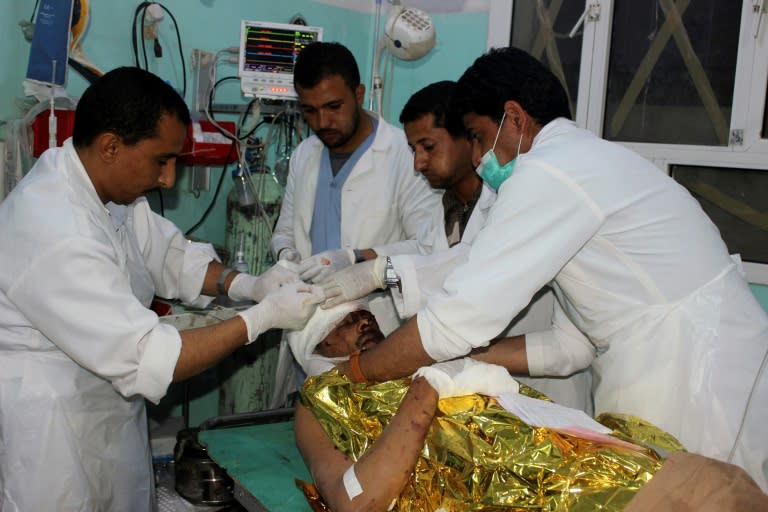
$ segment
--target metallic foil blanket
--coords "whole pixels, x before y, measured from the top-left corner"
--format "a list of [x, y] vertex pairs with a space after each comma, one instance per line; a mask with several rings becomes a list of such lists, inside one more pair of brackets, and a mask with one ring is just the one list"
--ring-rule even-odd
[[[534, 511], [620, 511], [663, 464], [662, 457], [652, 448], [663, 447], [666, 452], [682, 448], [673, 437], [639, 419], [625, 416], [602, 415], [599, 420], [615, 431], [616, 436], [582, 436], [546, 428], [531, 427], [501, 407], [495, 399], [478, 394], [439, 400], [437, 412], [413, 474], [392, 510], [409, 512], [529, 510]], [[354, 384], [335, 370], [307, 380], [302, 392], [302, 403], [311, 410], [335, 445], [352, 459], [356, 460], [374, 443], [395, 413], [408, 388], [410, 378], [375, 384]], [[313, 510], [324, 510], [321, 498], [311, 484], [298, 484], [311, 499]], [[521, 393], [538, 398], [547, 398], [521, 384]]]

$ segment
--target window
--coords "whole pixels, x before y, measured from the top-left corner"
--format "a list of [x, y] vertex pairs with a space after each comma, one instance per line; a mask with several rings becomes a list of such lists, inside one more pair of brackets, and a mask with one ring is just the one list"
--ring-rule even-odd
[[663, 0], [656, 2], [616, 2], [613, 12], [604, 125], [604, 138], [620, 141], [728, 146], [729, 130], [736, 69], [736, 61], [741, 13], [740, 8], [719, 0], [682, 1], [680, 8], [671, 0]]
[[582, 45], [582, 30], [571, 33], [574, 27], [581, 28], [577, 24], [583, 11], [582, 6], [577, 2], [565, 2], [554, 0], [547, 2], [540, 0], [535, 2], [527, 1], [514, 2], [512, 25], [510, 38], [511, 44], [528, 52], [546, 65], [560, 80], [568, 95], [572, 114], [575, 119], [578, 91]]
[[691, 190], [718, 226], [730, 250], [755, 263], [747, 267], [749, 281], [768, 284], [768, 226], [765, 221], [768, 196], [768, 37], [767, 0], [647, 0], [643, 1], [595, 0], [568, 3], [561, 0], [514, 0], [508, 12], [493, 7], [498, 2], [491, 2], [489, 39], [498, 41], [499, 13], [507, 15], [511, 29], [509, 43], [521, 47], [539, 58], [566, 84], [577, 123], [607, 139], [622, 143], [645, 157]]
[[688, 189], [699, 202], [704, 210], [718, 227], [730, 253], [739, 253], [743, 261], [768, 264], [768, 172], [763, 171], [697, 166], [672, 165], [670, 170], [672, 177]]

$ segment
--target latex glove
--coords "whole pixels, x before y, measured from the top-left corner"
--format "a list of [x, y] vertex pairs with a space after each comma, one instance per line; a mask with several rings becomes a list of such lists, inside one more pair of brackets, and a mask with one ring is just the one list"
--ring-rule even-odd
[[518, 392], [519, 385], [506, 369], [498, 365], [490, 364], [465, 357], [465, 358], [442, 362], [421, 368], [414, 373], [414, 377], [423, 376], [437, 392], [440, 398], [466, 395], [476, 393], [492, 396], [497, 396], [504, 393]]
[[327, 309], [337, 305], [361, 298], [376, 290], [385, 288], [384, 278], [386, 262], [386, 257], [380, 256], [375, 259], [352, 265], [331, 275], [320, 284], [327, 299], [321, 307]]
[[283, 262], [284, 260], [295, 263], [299, 263], [301, 259], [300, 254], [295, 249], [291, 248], [284, 248], [279, 251], [279, 255], [278, 260]]
[[304, 327], [314, 312], [318, 304], [324, 300], [324, 295], [319, 287], [298, 281], [285, 285], [270, 293], [258, 304], [237, 314], [245, 321], [249, 340], [246, 344], [253, 342], [262, 333], [272, 328], [293, 329], [300, 329]]
[[459, 390], [482, 394], [488, 396], [498, 396], [505, 393], [515, 393], [519, 392], [519, 382], [511, 376], [507, 369], [499, 365], [484, 362], [473, 359], [469, 357], [464, 357], [464, 369], [454, 376], [454, 383]]
[[464, 363], [463, 358], [454, 360], [436, 363], [432, 365], [419, 368], [413, 375], [413, 377], [423, 376], [435, 390], [438, 394], [439, 398], [445, 398], [451, 396], [458, 396], [456, 387], [454, 383], [454, 377], [463, 369]]
[[253, 300], [260, 303], [266, 295], [284, 285], [299, 280], [297, 269], [298, 265], [284, 260], [279, 262], [263, 273], [258, 276], [242, 273], [237, 275], [232, 281], [228, 290], [228, 297], [234, 301]]
[[336, 272], [353, 264], [355, 260], [354, 252], [350, 249], [337, 249], [322, 252], [305, 259], [299, 264], [299, 274], [301, 279], [306, 282], [319, 283], [335, 272]]

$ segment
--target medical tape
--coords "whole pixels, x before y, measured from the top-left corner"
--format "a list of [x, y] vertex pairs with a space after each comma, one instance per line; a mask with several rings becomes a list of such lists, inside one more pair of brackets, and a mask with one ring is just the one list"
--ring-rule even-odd
[[343, 476], [343, 480], [344, 486], [350, 501], [364, 492], [359, 481], [356, 476], [354, 469], [354, 464], [350, 466]]

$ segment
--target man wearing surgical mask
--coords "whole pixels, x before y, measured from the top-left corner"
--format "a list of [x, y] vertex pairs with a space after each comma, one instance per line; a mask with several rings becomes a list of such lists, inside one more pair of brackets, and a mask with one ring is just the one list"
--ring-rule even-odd
[[[689, 451], [741, 465], [765, 491], [768, 487], [768, 447], [763, 430], [768, 418], [768, 316], [757, 303], [741, 273], [739, 262], [731, 258], [717, 228], [685, 189], [646, 160], [618, 144], [603, 140], [571, 122], [566, 94], [556, 77], [534, 58], [517, 48], [500, 48], [481, 56], [460, 77], [456, 103], [474, 142], [473, 155], [480, 175], [499, 192], [485, 225], [472, 245], [467, 263], [456, 269], [416, 316], [375, 347], [360, 356], [355, 373], [373, 381], [403, 376], [430, 362], [450, 359], [487, 346], [542, 286], [549, 284], [555, 291], [554, 330], [530, 333], [493, 344], [486, 352], [513, 372], [534, 375], [565, 375], [590, 366], [595, 375], [594, 392], [595, 414], [610, 410], [642, 417], [676, 436]], [[348, 362], [340, 368], [351, 376]]]
[[[403, 108], [399, 118], [413, 152], [413, 168], [425, 176], [433, 188], [444, 190], [441, 204], [433, 212], [430, 224], [425, 225], [419, 240], [419, 254], [404, 254], [387, 257], [382, 256], [340, 270], [321, 283], [326, 297], [323, 308], [364, 297], [376, 289], [389, 289], [401, 319], [408, 319], [422, 309], [430, 295], [440, 291], [447, 276], [466, 261], [471, 245], [483, 226], [497, 195], [475, 172], [472, 155], [473, 143], [463, 125], [462, 118], [451, 109], [451, 99], [458, 85], [453, 81], [441, 81], [430, 84], [412, 95]], [[591, 413], [591, 381], [588, 369], [571, 375], [552, 378], [535, 378], [516, 376], [519, 380], [545, 394], [558, 403]], [[506, 336], [547, 329], [551, 325], [554, 297], [550, 289], [546, 287], [535, 295], [530, 304], [510, 322]], [[484, 173], [483, 178], [488, 182], [488, 176]]]

